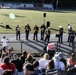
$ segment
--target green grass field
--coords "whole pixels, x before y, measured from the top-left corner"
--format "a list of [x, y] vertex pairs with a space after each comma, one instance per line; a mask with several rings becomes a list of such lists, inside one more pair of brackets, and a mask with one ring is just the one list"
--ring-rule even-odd
[[[75, 26], [76, 22], [76, 11], [66, 11], [60, 10], [56, 11], [48, 10], [50, 11], [44, 10], [40, 11], [42, 10], [26, 10], [12, 9], [0, 9], [0, 33], [15, 33], [15, 29], [16, 25], [20, 25], [21, 31], [21, 33], [25, 33], [25, 32], [24, 28], [27, 23], [30, 24], [32, 30], [31, 33], [33, 33], [33, 28], [35, 24], [39, 26], [40, 27], [44, 22], [43, 12], [44, 13], [46, 13], [45, 22], [46, 25], [47, 21], [50, 21], [51, 25], [50, 24], [51, 28], [57, 29], [60, 27], [58, 26], [63, 26], [65, 32], [67, 32], [67, 29], [68, 23], [71, 23], [74, 29], [76, 30], [76, 24]], [[10, 19], [9, 16], [10, 13], [14, 13], [16, 17], [15, 19]], [[5, 26], [8, 25], [13, 29], [7, 29], [2, 26]], [[57, 31], [52, 30], [52, 33], [57, 33]]]

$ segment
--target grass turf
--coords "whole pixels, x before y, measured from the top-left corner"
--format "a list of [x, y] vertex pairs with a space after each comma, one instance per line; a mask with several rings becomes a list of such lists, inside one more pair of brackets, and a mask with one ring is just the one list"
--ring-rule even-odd
[[[69, 11], [59, 10], [55, 11], [49, 10], [27, 10], [13, 9], [0, 9], [0, 33], [15, 33], [15, 29], [16, 25], [20, 25], [21, 31], [21, 33], [25, 33], [25, 32], [24, 28], [26, 24], [30, 24], [31, 28], [32, 31], [29, 33], [33, 33], [33, 29], [34, 25], [38, 25], [40, 27], [44, 22], [43, 12], [44, 13], [46, 13], [45, 22], [45, 26], [47, 23], [47, 21], [50, 21], [50, 27], [52, 28], [51, 32], [52, 30], [52, 33], [57, 33], [57, 31], [55, 31], [59, 29], [59, 26], [63, 26], [65, 32], [67, 32], [68, 23], [71, 23], [74, 29], [76, 30], [76, 24], [75, 26], [76, 22], [76, 11]], [[9, 16], [10, 13], [14, 13], [16, 17], [15, 19], [10, 19]], [[6, 29], [5, 26], [8, 25], [13, 29]]]

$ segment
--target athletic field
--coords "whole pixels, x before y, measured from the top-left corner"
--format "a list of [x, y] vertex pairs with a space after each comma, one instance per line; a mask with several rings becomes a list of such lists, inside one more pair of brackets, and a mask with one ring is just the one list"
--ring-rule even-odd
[[[71, 11], [57, 10], [58, 11], [53, 10], [55, 11], [49, 10], [50, 11], [46, 10], [27, 10], [13, 9], [0, 9], [0, 33], [15, 33], [15, 29], [16, 25], [20, 25], [21, 31], [21, 33], [25, 33], [24, 28], [26, 24], [30, 24], [32, 32], [31, 30], [31, 33], [33, 33], [33, 29], [34, 25], [38, 25], [40, 27], [44, 22], [46, 26], [48, 20], [50, 22], [50, 26], [52, 30], [51, 29], [52, 33], [57, 33], [57, 31], [59, 27], [59, 26], [63, 26], [65, 32], [67, 32], [67, 29], [68, 23], [71, 23], [74, 29], [76, 30], [76, 11]], [[15, 19], [11, 19], [9, 16], [10, 13], [13, 13], [15, 15]], [[9, 25], [10, 27], [10, 29], [6, 29], [6, 27], [4, 26]], [[46, 17], [44, 19], [43, 14], [44, 13], [46, 13]]]

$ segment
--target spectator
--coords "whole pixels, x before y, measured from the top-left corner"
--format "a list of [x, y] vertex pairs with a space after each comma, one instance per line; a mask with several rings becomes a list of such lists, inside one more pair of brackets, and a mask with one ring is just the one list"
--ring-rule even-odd
[[54, 43], [48, 43], [47, 47], [46, 48], [48, 55], [49, 53], [50, 58], [51, 60], [54, 55], [56, 51], [56, 47]]
[[6, 53], [6, 49], [5, 45], [2, 49], [2, 53], [0, 54], [6, 54], [7, 52]]
[[2, 54], [0, 60], [0, 64], [3, 63], [3, 60], [6, 55], [7, 54]]
[[65, 71], [65, 66], [63, 62], [59, 60], [61, 60], [61, 56], [60, 58], [59, 54], [55, 54], [53, 58], [55, 66], [56, 67], [58, 71], [58, 75], [64, 75]]
[[9, 59], [13, 59], [13, 55], [12, 50], [13, 49], [9, 48], [7, 54], [5, 55], [9, 56]]
[[31, 30], [30, 25], [28, 23], [25, 27], [26, 39], [27, 41], [29, 37], [29, 33]]
[[11, 70], [9, 69], [8, 69], [4, 71], [2, 75], [13, 75]]
[[18, 24], [16, 27], [16, 40], [20, 40], [20, 28]]
[[15, 65], [14, 64], [9, 62], [10, 61], [8, 56], [7, 56], [5, 57], [4, 58], [4, 63], [1, 64], [0, 67], [1, 68], [4, 70], [8, 69], [12, 70], [12, 73], [14, 73], [16, 69]]
[[67, 63], [68, 67], [74, 67], [72, 66], [76, 65], [76, 53], [74, 53], [76, 52], [72, 53], [70, 58], [68, 59]]
[[16, 69], [19, 71], [17, 72], [22, 72], [23, 71], [22, 67], [23, 69], [23, 64], [21, 60], [20, 61], [17, 54], [14, 54], [13, 57], [14, 59], [11, 60], [11, 63], [14, 63], [16, 67]]
[[46, 69], [47, 65], [49, 61], [49, 56], [46, 52], [43, 57], [44, 58], [40, 58], [39, 63], [39, 70]]
[[36, 75], [38, 74], [34, 74], [34, 68], [32, 64], [30, 63], [28, 63], [23, 66], [24, 74], [25, 75]]
[[65, 58], [64, 59], [65, 54], [62, 52], [57, 52], [54, 54], [57, 54], [61, 57], [60, 62], [61, 60], [64, 64], [65, 66], [65, 70], [67, 66], [67, 62]]
[[31, 54], [28, 54], [26, 60], [25, 58], [25, 63], [33, 63], [35, 60]]
[[4, 74], [3, 73], [3, 69], [1, 67], [0, 69], [0, 75]]
[[25, 51], [23, 51], [21, 56], [20, 57], [20, 61], [21, 59], [24, 64], [25, 62], [26, 57], [27, 59], [27, 52]]
[[55, 69], [54, 61], [51, 59], [48, 63], [46, 71], [46, 75], [58, 75], [58, 72], [56, 68]]
[[39, 68], [39, 62], [38, 61], [34, 61], [33, 63], [34, 69], [34, 73], [40, 75], [41, 75], [41, 71], [37, 68]]
[[2, 40], [1, 38], [2, 46], [3, 47], [5, 47], [5, 53], [7, 53], [8, 49], [8, 38], [7, 40], [6, 36], [3, 36]]
[[76, 75], [76, 64], [74, 67], [68, 68], [67, 73], [67, 75]]

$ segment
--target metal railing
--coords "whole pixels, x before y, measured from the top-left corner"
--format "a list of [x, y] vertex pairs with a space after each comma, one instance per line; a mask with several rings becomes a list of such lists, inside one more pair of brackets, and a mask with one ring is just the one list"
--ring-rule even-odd
[[[36, 41], [32, 41], [32, 42], [29, 41], [13, 41], [13, 42], [11, 41], [11, 42], [8, 42], [9, 47], [15, 47], [17, 49], [19, 48], [20, 49], [20, 52], [19, 53], [22, 53], [23, 50], [26, 49], [26, 46], [28, 46], [29, 49], [30, 45], [26, 45], [28, 44], [31, 43], [31, 46], [32, 46], [32, 44], [34, 44], [34, 48], [36, 44], [39, 45], [41, 43], [41, 45], [43, 45], [43, 46], [41, 50], [43, 49], [44, 46], [45, 46], [45, 42], [38, 41], [36, 42]], [[73, 45], [69, 46], [69, 43], [68, 42], [63, 42], [62, 44], [56, 41], [50, 41], [56, 44], [57, 51], [61, 51], [61, 48], [65, 49], [66, 48], [67, 49], [67, 46], [72, 52], [75, 52], [76, 51], [76, 42], [73, 43]], [[2, 48], [2, 45], [1, 44], [2, 44], [2, 42], [0, 42], [0, 48]], [[40, 42], [39, 44], [36, 43]], [[62, 47], [64, 45], [64, 47]], [[66, 46], [66, 47], [65, 47]], [[41, 47], [40, 47], [41, 48]], [[69, 48], [70, 47], [70, 48]]]

